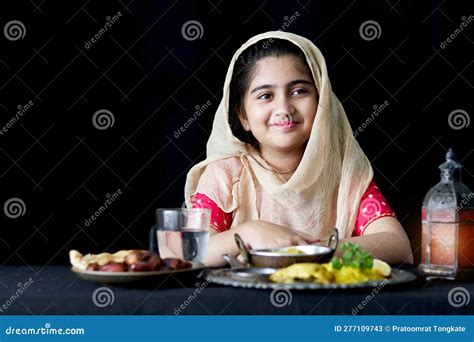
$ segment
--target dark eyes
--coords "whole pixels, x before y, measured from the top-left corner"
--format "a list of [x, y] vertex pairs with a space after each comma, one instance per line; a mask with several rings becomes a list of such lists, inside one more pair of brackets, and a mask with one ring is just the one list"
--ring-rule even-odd
[[265, 93], [260, 95], [259, 94], [258, 99], [263, 100], [267, 100], [271, 98], [272, 94], [268, 93]]
[[308, 90], [304, 88], [297, 88], [299, 89], [295, 89], [292, 93], [292, 94], [299, 95], [308, 93]]
[[[307, 94], [309, 92], [308, 89], [302, 88], [298, 88], [291, 91], [290, 95], [295, 96]], [[266, 93], [265, 93], [258, 95], [257, 99], [262, 100], [268, 100], [272, 98], [273, 94], [273, 93], [268, 92]]]

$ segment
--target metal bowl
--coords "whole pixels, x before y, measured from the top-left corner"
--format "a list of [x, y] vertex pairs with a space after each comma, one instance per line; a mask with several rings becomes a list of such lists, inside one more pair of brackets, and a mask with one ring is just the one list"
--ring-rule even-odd
[[[248, 263], [250, 267], [265, 268], [282, 268], [297, 263], [310, 262], [325, 263], [330, 261], [334, 254], [338, 244], [338, 231], [336, 227], [328, 240], [328, 246], [318, 245], [303, 245], [264, 249], [248, 249], [241, 237], [237, 234], [234, 235], [237, 244], [244, 260]], [[292, 254], [287, 252], [289, 248], [295, 248], [303, 253], [296, 253]]]

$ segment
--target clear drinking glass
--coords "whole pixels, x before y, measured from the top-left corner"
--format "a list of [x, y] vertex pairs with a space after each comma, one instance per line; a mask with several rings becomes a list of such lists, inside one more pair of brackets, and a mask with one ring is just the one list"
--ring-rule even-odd
[[156, 211], [157, 227], [157, 234], [159, 253], [161, 258], [177, 258], [189, 261], [203, 262], [207, 256], [209, 236], [210, 218], [211, 212], [209, 209], [199, 208], [185, 209], [187, 208], [171, 208], [167, 209], [159, 209]]

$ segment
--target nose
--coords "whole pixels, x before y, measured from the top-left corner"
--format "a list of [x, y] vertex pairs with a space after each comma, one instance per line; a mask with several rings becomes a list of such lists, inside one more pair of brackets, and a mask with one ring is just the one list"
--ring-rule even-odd
[[274, 106], [273, 111], [275, 116], [282, 116], [290, 114], [294, 114], [295, 110], [294, 106], [292, 105], [290, 97], [285, 94], [286, 95], [281, 95], [276, 98], [274, 102]]

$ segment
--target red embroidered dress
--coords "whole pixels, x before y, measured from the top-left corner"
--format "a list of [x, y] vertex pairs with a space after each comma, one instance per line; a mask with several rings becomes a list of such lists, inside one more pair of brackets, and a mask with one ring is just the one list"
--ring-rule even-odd
[[[396, 216], [383, 196], [379, 188], [375, 184], [373, 180], [369, 185], [360, 202], [358, 214], [353, 232], [353, 236], [362, 236], [367, 226], [374, 221], [382, 217], [391, 216]], [[207, 208], [211, 210], [211, 226], [218, 232], [224, 232], [230, 228], [232, 221], [232, 213], [225, 213], [217, 206], [215, 202], [205, 195], [197, 192], [193, 200], [193, 207]]]

